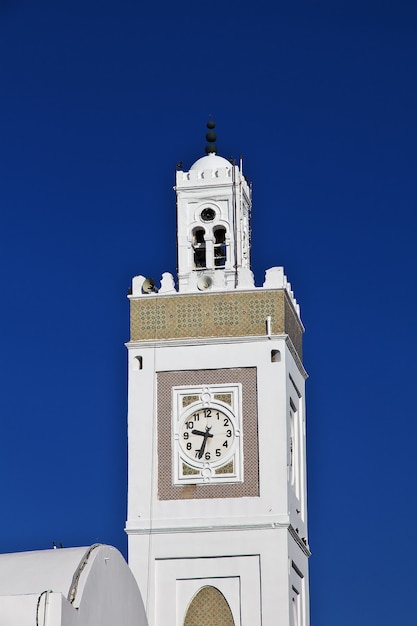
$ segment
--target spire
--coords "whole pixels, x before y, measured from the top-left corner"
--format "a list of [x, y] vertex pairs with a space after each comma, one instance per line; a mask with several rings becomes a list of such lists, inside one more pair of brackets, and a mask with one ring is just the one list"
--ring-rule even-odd
[[215, 142], [217, 137], [215, 132], [214, 131], [215, 126], [215, 122], [210, 118], [206, 125], [209, 130], [206, 134], [206, 138], [207, 142], [209, 142], [206, 146], [205, 150], [207, 154], [208, 155], [212, 153], [216, 154], [217, 152], [217, 147], [214, 142]]

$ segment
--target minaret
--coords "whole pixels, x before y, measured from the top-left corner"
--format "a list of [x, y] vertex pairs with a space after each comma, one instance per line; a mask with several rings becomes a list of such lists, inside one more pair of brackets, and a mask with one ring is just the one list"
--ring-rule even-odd
[[178, 266], [178, 283], [180, 292], [202, 290], [212, 287], [219, 291], [237, 287], [241, 276], [248, 276], [250, 265], [249, 223], [251, 206], [251, 190], [240, 168], [216, 154], [218, 149], [215, 144], [214, 121], [209, 121], [207, 125], [209, 130], [205, 137], [209, 142], [206, 147], [207, 156], [201, 158], [194, 163], [188, 172], [178, 172], [176, 181], [178, 229], [177, 234]]
[[129, 354], [129, 473], [127, 530], [129, 541], [129, 563], [138, 582], [151, 626], [270, 626], [308, 626], [308, 560], [305, 435], [305, 372], [302, 362], [302, 324], [298, 305], [281, 266], [267, 270], [263, 287], [256, 287], [250, 267], [250, 230], [251, 190], [239, 166], [217, 155], [213, 121], [208, 123], [206, 156], [197, 160], [188, 171], [176, 171], [178, 279], [165, 272], [158, 289], [150, 278], [134, 277], [131, 296], [131, 338], [127, 345]]

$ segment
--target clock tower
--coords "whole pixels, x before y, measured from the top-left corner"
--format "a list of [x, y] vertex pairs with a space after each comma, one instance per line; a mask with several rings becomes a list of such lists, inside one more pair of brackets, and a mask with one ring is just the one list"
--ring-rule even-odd
[[178, 281], [170, 273], [163, 273], [159, 289], [150, 278], [135, 276], [129, 297], [131, 308], [131, 338], [127, 345], [129, 358], [129, 401], [128, 416], [129, 456], [128, 519], [129, 563], [139, 585], [151, 626], [308, 626], [308, 560], [305, 435], [305, 372], [302, 362], [302, 326], [299, 307], [281, 266], [267, 269], [263, 285], [256, 288], [250, 266], [250, 233], [251, 189], [240, 167], [217, 155], [213, 121], [208, 123], [206, 156], [197, 160], [188, 171], [176, 172]]

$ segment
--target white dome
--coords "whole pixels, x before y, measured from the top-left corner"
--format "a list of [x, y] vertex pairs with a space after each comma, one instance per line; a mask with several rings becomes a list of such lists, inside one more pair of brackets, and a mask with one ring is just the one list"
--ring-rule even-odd
[[190, 170], [203, 170], [225, 168], [231, 168], [231, 164], [228, 160], [213, 153], [211, 153], [199, 159], [191, 166]]

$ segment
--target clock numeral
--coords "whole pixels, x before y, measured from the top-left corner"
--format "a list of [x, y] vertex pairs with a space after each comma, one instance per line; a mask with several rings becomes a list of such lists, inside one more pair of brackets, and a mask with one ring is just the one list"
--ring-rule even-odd
[[192, 443], [190, 442], [189, 441], [186, 445], [187, 450], [191, 450], [192, 446]]
[[225, 427], [229, 425], [229, 420], [230, 419], [226, 418], [224, 420], [224, 425]]
[[186, 441], [189, 437], [189, 433], [188, 432], [184, 432], [183, 437]]
[[220, 415], [218, 411], [216, 413], [217, 417], [217, 421], [218, 420], [220, 419]]
[[216, 449], [216, 457], [222, 456], [221, 455], [221, 451], [220, 449]]
[[193, 413], [193, 418], [195, 421], [199, 421], [199, 413], [195, 413], [194, 415]]
[[207, 418], [211, 418], [211, 411], [213, 410], [209, 409], [204, 409], [204, 416]]
[[206, 460], [210, 460], [211, 457], [210, 452], [206, 452], [205, 454], [205, 458]]
[[192, 421], [187, 421], [186, 423], [187, 429], [192, 429], [194, 426], [194, 422]]
[[196, 450], [195, 453], [195, 458], [199, 458], [199, 456], [200, 450]]
[[228, 447], [228, 443], [226, 440], [223, 444], [223, 447], [227, 448]]
[[233, 436], [232, 435], [232, 434], [231, 430], [227, 430], [226, 432], [226, 436], [229, 437]]

